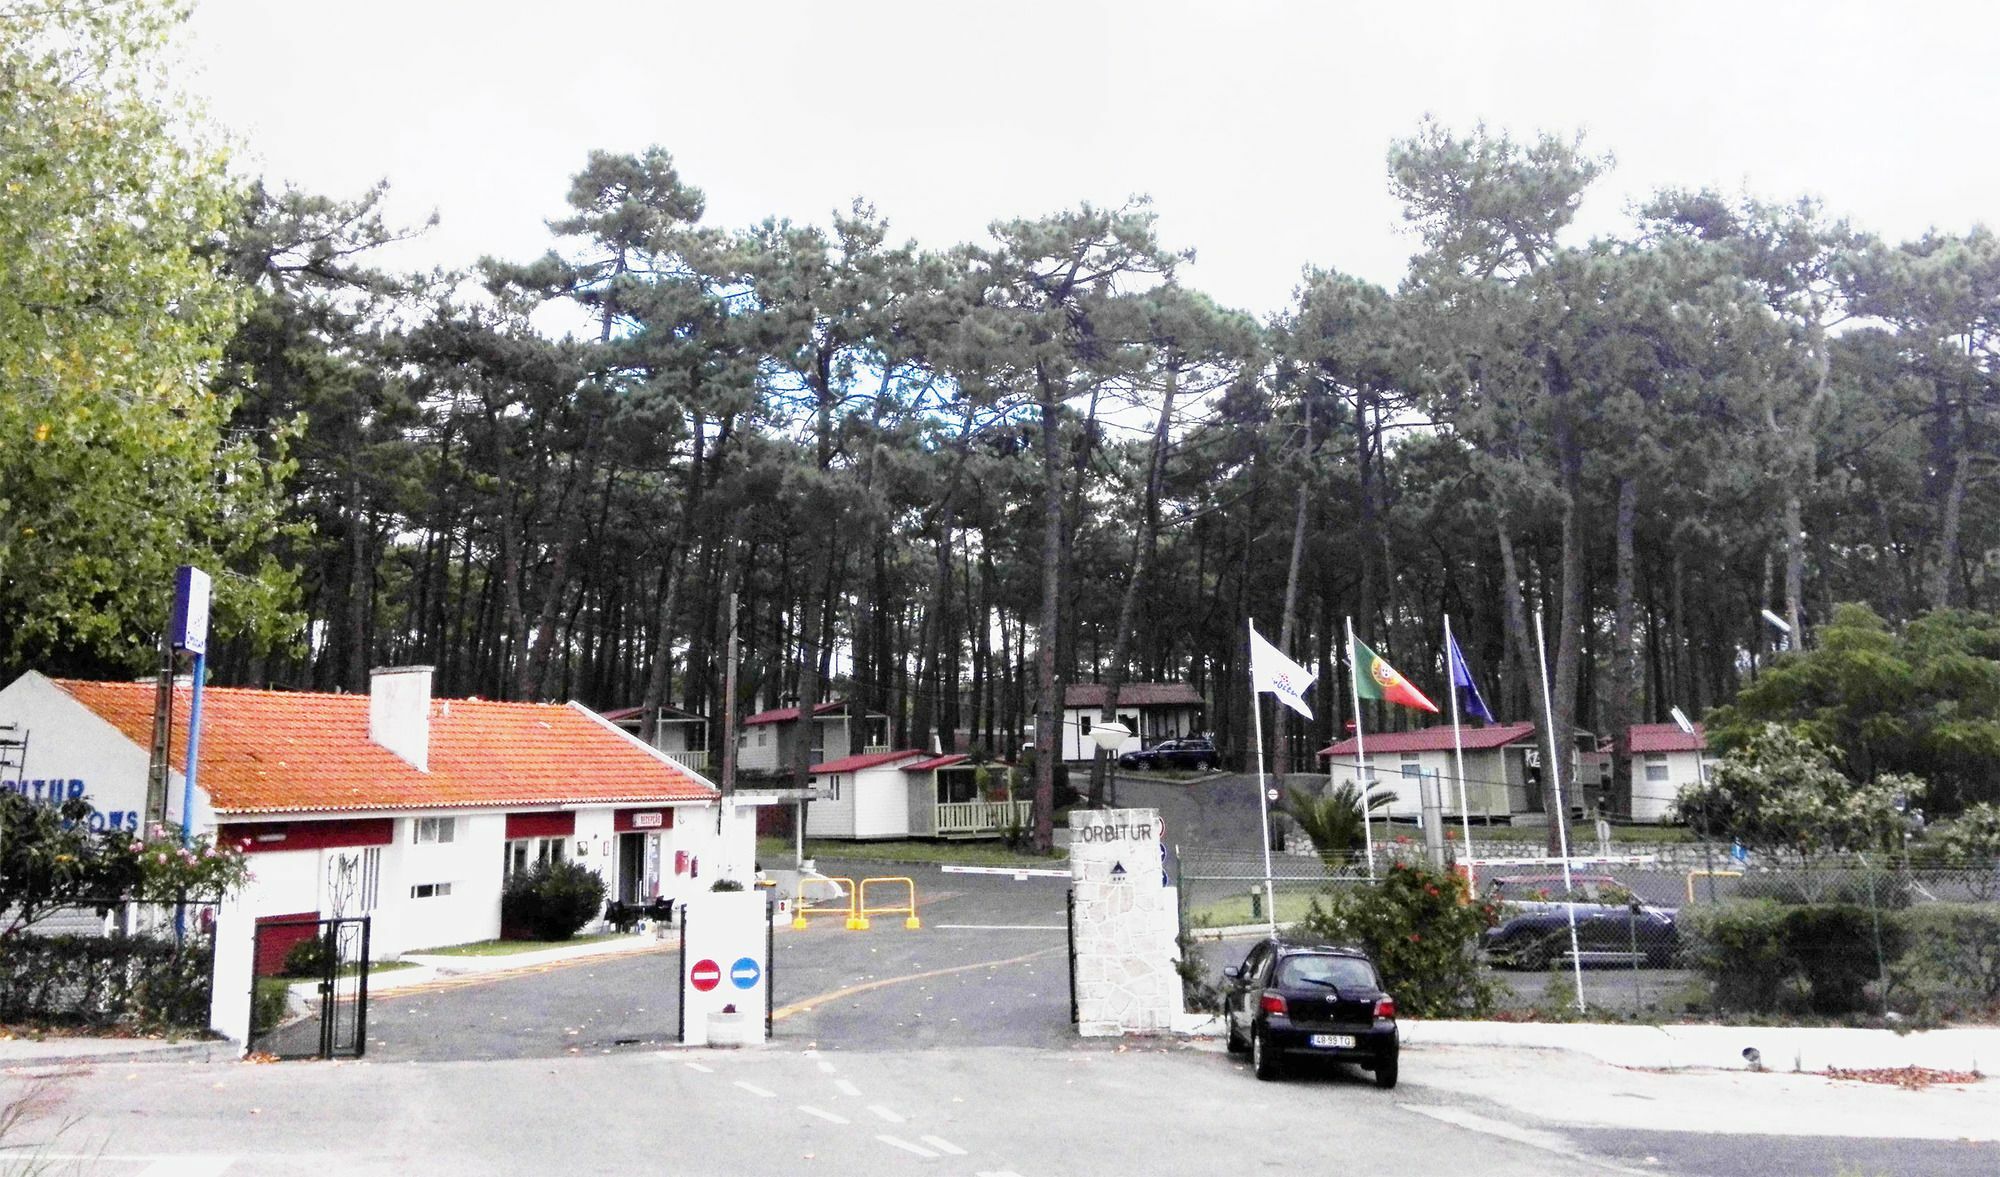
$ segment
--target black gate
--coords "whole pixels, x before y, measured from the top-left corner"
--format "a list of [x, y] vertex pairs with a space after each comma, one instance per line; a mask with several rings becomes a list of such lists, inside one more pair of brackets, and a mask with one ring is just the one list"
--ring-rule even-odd
[[1073, 1025], [1079, 1023], [1079, 1011], [1077, 987], [1076, 926], [1075, 908], [1076, 904], [1075, 891], [1073, 887], [1066, 892], [1066, 929], [1070, 1010], [1070, 1020]]
[[247, 1050], [283, 1058], [359, 1058], [365, 1053], [370, 916], [348, 918], [275, 920], [257, 924]]

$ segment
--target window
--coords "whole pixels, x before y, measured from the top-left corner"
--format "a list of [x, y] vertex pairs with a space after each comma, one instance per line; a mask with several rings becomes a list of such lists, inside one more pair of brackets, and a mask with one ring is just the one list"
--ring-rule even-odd
[[1667, 755], [1663, 753], [1647, 753], [1645, 757], [1645, 780], [1649, 783], [1663, 783], [1669, 781], [1670, 775]]
[[368, 847], [363, 850], [361, 860], [361, 874], [359, 890], [359, 906], [362, 913], [373, 912], [380, 903], [381, 861], [382, 855], [380, 847]]
[[822, 798], [830, 801], [840, 801], [840, 774], [831, 774], [828, 778], [827, 784]]
[[567, 837], [533, 837], [512, 840], [505, 843], [503, 854], [503, 880], [517, 873], [526, 871], [532, 866], [565, 862]]
[[768, 731], [760, 727], [756, 734], [756, 746], [761, 747], [766, 746], [768, 737]]
[[1090, 735], [1092, 728], [1092, 720], [1090, 716], [1086, 714], [1080, 717], [1080, 724], [1081, 734], [1085, 736]]
[[1285, 957], [1278, 967], [1276, 984], [1282, 987], [1294, 987], [1309, 983], [1340, 989], [1366, 990], [1380, 987], [1370, 962], [1358, 958], [1312, 954]]
[[420, 884], [412, 886], [410, 894], [412, 899], [418, 899], [446, 897], [452, 893], [453, 884], [449, 882]]
[[437, 844], [450, 843], [455, 840], [455, 817], [426, 817], [415, 819], [413, 841], [418, 844]]

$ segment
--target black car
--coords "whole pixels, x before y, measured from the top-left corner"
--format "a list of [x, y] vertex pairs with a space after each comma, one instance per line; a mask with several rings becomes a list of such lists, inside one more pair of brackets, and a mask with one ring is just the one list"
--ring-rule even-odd
[[1121, 769], [1188, 769], [1205, 770], [1219, 767], [1219, 756], [1212, 741], [1204, 736], [1165, 740], [1151, 748], [1125, 753], [1118, 757], [1117, 764]]
[[1495, 879], [1488, 894], [1501, 902], [1501, 920], [1482, 935], [1481, 948], [1492, 963], [1535, 970], [1570, 959], [1570, 919], [1575, 918], [1577, 961], [1581, 964], [1640, 964], [1655, 968], [1672, 967], [1680, 950], [1675, 910], [1640, 903], [1630, 890], [1608, 875], [1572, 874], [1566, 894], [1560, 874]]
[[1353, 1062], [1370, 1071], [1378, 1088], [1392, 1088], [1397, 1084], [1400, 1048], [1394, 999], [1383, 992], [1372, 960], [1360, 949], [1307, 944], [1271, 938], [1253, 948], [1240, 966], [1225, 969], [1224, 1014], [1230, 1052], [1249, 1051], [1256, 1076], [1267, 1081], [1280, 1077], [1286, 1057], [1308, 1057]]

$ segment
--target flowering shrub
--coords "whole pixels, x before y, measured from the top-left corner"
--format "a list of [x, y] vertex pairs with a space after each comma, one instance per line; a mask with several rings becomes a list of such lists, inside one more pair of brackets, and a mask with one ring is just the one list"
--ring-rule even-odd
[[184, 899], [218, 900], [251, 881], [247, 855], [240, 846], [219, 843], [205, 835], [195, 837], [187, 847], [182, 845], [177, 832], [154, 826], [143, 840], [129, 837], [123, 849], [134, 860], [137, 876], [132, 898], [172, 902]]
[[1420, 1017], [1476, 1016], [1489, 1010], [1497, 997], [1493, 984], [1479, 968], [1478, 936], [1498, 919], [1497, 904], [1472, 898], [1462, 875], [1434, 869], [1421, 860], [1397, 857], [1375, 885], [1359, 886], [1333, 895], [1323, 907], [1317, 900], [1294, 932], [1305, 938], [1360, 946], [1369, 953], [1403, 1013]]

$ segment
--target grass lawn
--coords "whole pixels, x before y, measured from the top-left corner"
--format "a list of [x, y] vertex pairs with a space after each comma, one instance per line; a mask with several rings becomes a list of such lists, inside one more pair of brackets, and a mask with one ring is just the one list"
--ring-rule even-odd
[[592, 935], [576, 936], [566, 940], [554, 941], [522, 940], [489, 940], [457, 945], [411, 950], [407, 955], [482, 956], [500, 956], [538, 951], [550, 948], [591, 943], [624, 938], [626, 934], [613, 932]]
[[[1061, 853], [1045, 856], [1012, 849], [999, 840], [938, 841], [920, 840], [900, 840], [855, 842], [808, 839], [805, 848], [806, 858], [842, 861], [1047, 867], [1065, 862], [1067, 857]], [[790, 866], [796, 858], [795, 843], [785, 838], [759, 838], [758, 859], [765, 868]]]
[[[1265, 922], [1261, 909], [1263, 899], [1260, 891], [1258, 898], [1259, 912], [1253, 915], [1248, 885], [1241, 894], [1219, 897], [1191, 906], [1188, 912], [1188, 924], [1190, 928], [1234, 926]], [[1293, 923], [1305, 917], [1312, 901], [1319, 896], [1317, 892], [1280, 889], [1277, 893], [1277, 922], [1281, 925]]]

